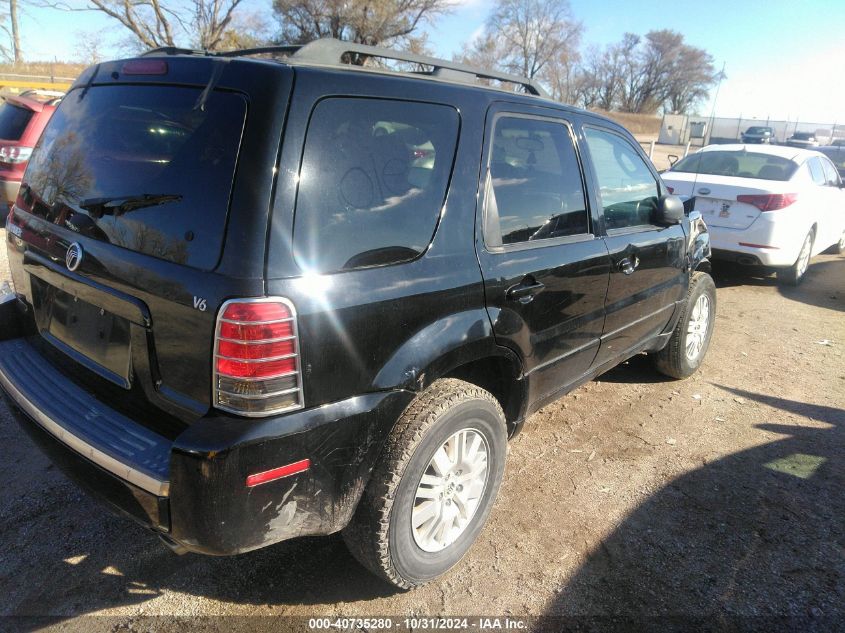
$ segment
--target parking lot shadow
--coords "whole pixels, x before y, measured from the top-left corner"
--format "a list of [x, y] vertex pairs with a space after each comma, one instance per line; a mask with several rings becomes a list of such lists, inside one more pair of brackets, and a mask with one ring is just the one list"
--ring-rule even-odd
[[845, 312], [845, 257], [837, 256], [835, 257], [828, 257], [823, 261], [819, 261], [812, 264], [803, 283], [797, 287], [779, 286], [780, 293], [788, 299], [815, 306]]
[[739, 286], [777, 287], [780, 294], [788, 299], [806, 304], [838, 311], [845, 311], [845, 258], [838, 256], [824, 255], [813, 260], [802, 283], [798, 286], [791, 286], [780, 284], [775, 275], [758, 269], [719, 262], [715, 262], [712, 275], [718, 289]]
[[[802, 630], [843, 630], [845, 623], [845, 411], [836, 408], [717, 386], [731, 393], [776, 408], [770, 419], [761, 419], [757, 427], [778, 435], [773, 441], [718, 459], [672, 481], [640, 505], [596, 548], [548, 606], [547, 615], [569, 617], [578, 630]], [[786, 413], [809, 417], [819, 426], [798, 426], [785, 423]]]

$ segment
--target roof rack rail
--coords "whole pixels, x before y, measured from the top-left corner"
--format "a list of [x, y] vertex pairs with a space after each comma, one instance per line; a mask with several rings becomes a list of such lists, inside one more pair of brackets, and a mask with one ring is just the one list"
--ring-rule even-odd
[[528, 93], [536, 96], [545, 97], [549, 96], [536, 80], [507, 73], [477, 68], [465, 64], [408, 52], [338, 40], [333, 38], [322, 38], [303, 45], [277, 45], [218, 52], [182, 48], [170, 46], [156, 48], [145, 52], [141, 56], [158, 55], [201, 55], [217, 57], [232, 57], [273, 53], [287, 55], [293, 60], [335, 66], [344, 64], [344, 57], [351, 54], [401, 61], [433, 67], [430, 75], [438, 78], [467, 83], [475, 83], [478, 78], [509, 83], [520, 86]]
[[345, 56], [352, 54], [408, 62], [432, 67], [431, 76], [449, 80], [475, 84], [478, 78], [510, 83], [520, 86], [529, 94], [542, 97], [548, 97], [547, 93], [535, 80], [507, 73], [477, 68], [464, 64], [412, 53], [329, 38], [322, 38], [303, 45], [286, 45], [270, 46], [208, 54], [229, 57], [247, 55], [279, 53], [288, 55], [293, 60], [335, 66], [343, 64]]

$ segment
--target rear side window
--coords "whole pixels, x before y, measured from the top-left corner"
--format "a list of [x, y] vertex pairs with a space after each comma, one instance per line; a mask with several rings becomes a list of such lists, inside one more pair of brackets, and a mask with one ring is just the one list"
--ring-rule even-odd
[[444, 201], [454, 159], [459, 123], [458, 111], [448, 106], [391, 100], [352, 98], [329, 98], [315, 106], [306, 136], [295, 211], [294, 254], [298, 265], [305, 271], [323, 273], [409, 261], [422, 254], [432, 240]]
[[589, 233], [588, 216], [582, 184], [580, 167], [568, 127], [562, 122], [525, 117], [508, 116], [499, 118], [494, 128], [490, 158], [488, 188], [486, 199], [486, 239], [489, 246], [495, 246], [584, 234]]
[[30, 110], [5, 101], [0, 102], [0, 139], [18, 141], [22, 136], [34, 113]]
[[644, 161], [629, 143], [617, 134], [595, 128], [585, 128], [585, 135], [591, 158], [598, 180], [605, 221], [608, 229], [621, 229], [646, 225], [650, 225], [652, 213], [656, 209], [658, 192], [657, 182]]
[[813, 182], [817, 185], [824, 185], [827, 183], [821, 162], [818, 158], [814, 157], [809, 159], [808, 166]]
[[68, 95], [54, 113], [31, 159], [19, 197], [21, 208], [82, 235], [166, 260], [206, 270], [214, 268], [221, 253], [235, 168], [246, 112], [246, 102], [241, 95], [213, 91], [202, 108], [197, 105], [201, 89], [153, 86], [94, 86], [81, 99], [79, 90]]
[[829, 160], [821, 160], [824, 172], [827, 185], [832, 186], [839, 186], [840, 182], [840, 178], [836, 168], [834, 166]]

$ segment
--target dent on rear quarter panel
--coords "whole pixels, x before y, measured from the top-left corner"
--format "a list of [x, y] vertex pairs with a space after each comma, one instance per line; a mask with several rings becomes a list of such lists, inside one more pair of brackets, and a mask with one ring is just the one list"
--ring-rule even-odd
[[389, 359], [375, 377], [373, 383], [373, 389], [387, 389], [393, 387], [423, 389], [440, 376], [465, 363], [491, 355], [492, 328], [485, 307], [448, 315], [431, 323], [415, 333], [403, 343]]

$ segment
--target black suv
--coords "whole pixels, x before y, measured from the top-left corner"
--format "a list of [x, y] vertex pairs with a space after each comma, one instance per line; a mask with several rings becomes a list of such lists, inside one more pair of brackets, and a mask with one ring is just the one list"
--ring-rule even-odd
[[[651, 353], [662, 372], [680, 379], [695, 371], [705, 355], [714, 325], [715, 293], [708, 266], [709, 239], [700, 216], [687, 216], [629, 133], [605, 117], [554, 103], [532, 81], [424, 57], [322, 39], [307, 45], [213, 54], [166, 48], [131, 60], [102, 63], [84, 72], [55, 113], [34, 152], [8, 223], [8, 250], [16, 296], [1, 309], [0, 386], [25, 429], [71, 476], [116, 508], [157, 532], [172, 549], [220, 555], [249, 551], [288, 538], [341, 531], [362, 564], [401, 588], [415, 586], [438, 576], [463, 557], [490, 514], [503, 475], [506, 444], [532, 412], [637, 353]], [[416, 71], [341, 64], [375, 57], [397, 59]], [[522, 94], [490, 87], [491, 82], [519, 84]]]

